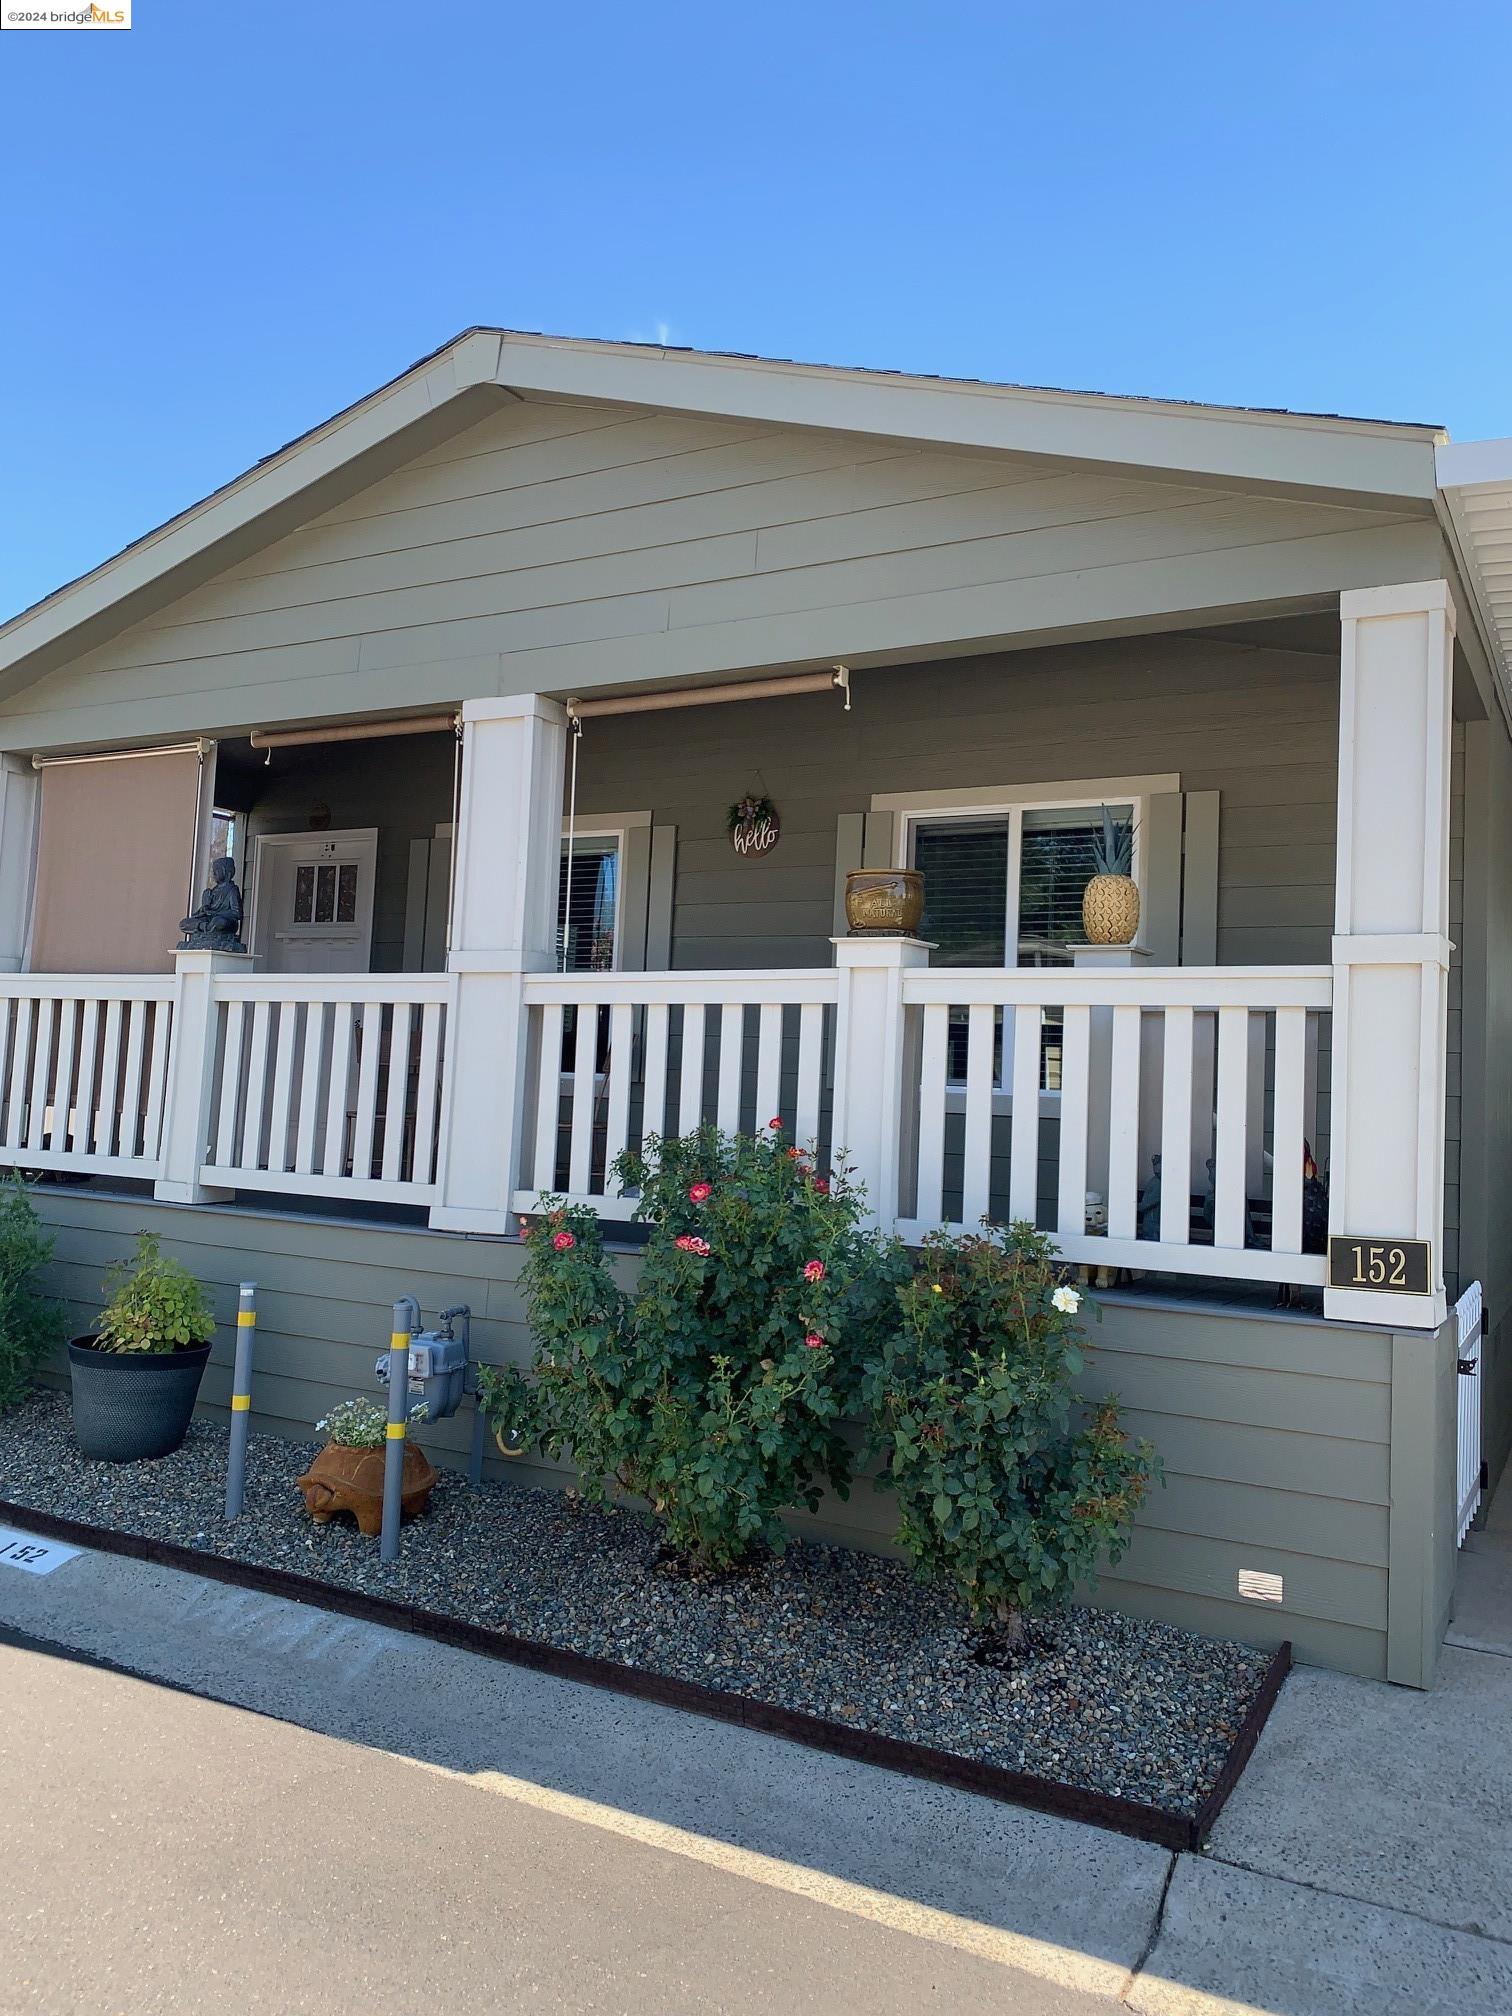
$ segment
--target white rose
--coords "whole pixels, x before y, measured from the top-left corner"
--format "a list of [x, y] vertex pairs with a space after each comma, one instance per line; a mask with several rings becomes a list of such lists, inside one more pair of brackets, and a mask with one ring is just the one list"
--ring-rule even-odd
[[1059, 1312], [1070, 1315], [1076, 1313], [1079, 1308], [1081, 1297], [1077, 1290], [1067, 1286], [1056, 1288], [1052, 1296], [1052, 1306]]

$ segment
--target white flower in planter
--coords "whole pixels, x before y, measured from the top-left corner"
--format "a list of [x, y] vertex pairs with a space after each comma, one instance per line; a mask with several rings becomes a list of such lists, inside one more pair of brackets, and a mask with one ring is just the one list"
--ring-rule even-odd
[[1079, 1309], [1081, 1297], [1078, 1291], [1068, 1286], [1061, 1286], [1054, 1291], [1051, 1299], [1053, 1308], [1063, 1314], [1074, 1315]]

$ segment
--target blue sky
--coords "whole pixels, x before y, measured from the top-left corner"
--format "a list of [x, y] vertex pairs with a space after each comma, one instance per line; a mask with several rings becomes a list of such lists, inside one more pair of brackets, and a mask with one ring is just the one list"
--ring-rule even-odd
[[1232, 5], [852, 4], [474, 6], [137, 0], [129, 34], [0, 34], [0, 616], [38, 597], [474, 322], [1096, 389], [1443, 421], [1459, 439], [1512, 433], [1507, 78], [1512, 12], [1494, 5]]

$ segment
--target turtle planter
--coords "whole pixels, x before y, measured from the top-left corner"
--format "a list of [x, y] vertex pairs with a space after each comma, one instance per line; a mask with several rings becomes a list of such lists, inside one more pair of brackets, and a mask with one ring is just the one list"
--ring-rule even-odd
[[[353, 1513], [360, 1533], [375, 1538], [381, 1531], [385, 1450], [359, 1449], [331, 1442], [321, 1450], [308, 1470], [296, 1484], [315, 1523], [325, 1524], [342, 1511]], [[436, 1470], [424, 1452], [413, 1442], [405, 1441], [402, 1471], [402, 1518], [406, 1521], [425, 1510], [436, 1480]]]

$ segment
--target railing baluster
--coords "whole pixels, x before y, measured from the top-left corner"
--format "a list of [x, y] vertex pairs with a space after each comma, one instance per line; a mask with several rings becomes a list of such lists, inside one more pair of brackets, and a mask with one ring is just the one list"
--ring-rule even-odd
[[[120, 1102], [119, 1133], [119, 1152], [129, 1159], [136, 1159], [139, 1153], [152, 1160], [154, 1151], [143, 1145], [144, 1130], [141, 1104], [143, 1075], [147, 1052], [149, 1003], [139, 999], [130, 1004], [125, 1040], [125, 1066]], [[157, 1003], [153, 1009], [154, 1015], [168, 1015], [167, 1003]]]
[[1061, 1109], [1057, 1229], [1062, 1237], [1084, 1238], [1086, 1223], [1086, 1190], [1090, 1008], [1081, 1004], [1066, 1004], [1063, 1009], [1061, 1078]]
[[166, 1079], [173, 1012], [170, 1000], [158, 1000], [154, 1005], [146, 1108], [143, 1121], [142, 1155], [149, 1163], [159, 1163], [162, 1155]]
[[778, 1003], [763, 1003], [759, 1011], [758, 1044], [754, 1125], [757, 1132], [767, 1127], [770, 1119], [779, 1115], [781, 1096], [781, 1075], [783, 1024], [783, 1006]]
[[90, 1157], [94, 1123], [94, 1092], [102, 1003], [95, 998], [81, 1001], [76, 1089], [73, 1103], [74, 1121], [69, 1147], [70, 1154], [82, 1162]]
[[706, 1015], [704, 1003], [684, 1003], [679, 1094], [679, 1133], [685, 1135], [696, 1130], [702, 1122], [702, 1110]]
[[1272, 1251], [1298, 1253], [1302, 1250], [1305, 1116], [1304, 1105], [1307, 1035], [1307, 1009], [1282, 1007], [1276, 1011], [1273, 1108]]
[[417, 1091], [415, 1135], [411, 1176], [415, 1182], [428, 1185], [434, 1181], [436, 1143], [435, 1139], [439, 1086], [443, 1007], [439, 1001], [427, 1001], [422, 1009], [419, 1077]]
[[993, 1057], [996, 1010], [990, 1003], [972, 1003], [968, 1010], [966, 1103], [962, 1189], [962, 1220], [968, 1229], [974, 1229], [990, 1210], [992, 1113], [994, 1084]]
[[617, 1194], [618, 1188], [613, 1175], [613, 1164], [628, 1145], [630, 1091], [633, 1057], [633, 1007], [627, 1003], [615, 1002], [610, 1011], [608, 1066], [609, 1077], [604, 1165], [604, 1191], [607, 1196]]
[[302, 1059], [294, 1168], [299, 1173], [307, 1174], [313, 1171], [322, 1080], [321, 1071], [325, 1042], [325, 1003], [313, 1000], [305, 1005]]
[[538, 1193], [555, 1191], [560, 1109], [564, 1011], [559, 1003], [546, 1004], [541, 1013], [534, 1168], [531, 1188]]
[[[820, 1003], [806, 1002], [801, 1006], [795, 1120], [795, 1144], [806, 1148], [817, 1144], [820, 1116], [820, 1095], [824, 1058], [824, 1008]], [[843, 1150], [846, 1144], [840, 1139], [832, 1144], [836, 1152]]]
[[384, 1139], [380, 1179], [391, 1184], [401, 1177], [409, 1083], [410, 1036], [412, 1008], [408, 1001], [397, 1001], [392, 1004], [388, 1059], [388, 1079], [384, 1121]]
[[1135, 1238], [1137, 1230], [1141, 1009], [1136, 1005], [1117, 1005], [1112, 1011], [1110, 1070], [1108, 1233], [1110, 1238]]
[[1172, 1006], [1165, 1010], [1162, 1080], [1160, 1242], [1185, 1246], [1190, 1240], [1190, 1220], [1194, 1046], [1194, 1013], [1190, 1007]]
[[728, 1134], [738, 1132], [744, 1037], [744, 1008], [742, 1004], [725, 1002], [720, 1011], [716, 1118], [719, 1129]]
[[1037, 1006], [1021, 1004], [1004, 1008], [1004, 1049], [1006, 1062], [1011, 1026], [1012, 1044], [1010, 1174], [1010, 1217], [1034, 1223], [1037, 1216], [1043, 1011]]
[[267, 999], [259, 999], [254, 1003], [243, 1127], [238, 1166], [248, 1171], [261, 1168], [261, 1144], [262, 1122], [266, 1099], [271, 1006]]
[[349, 1000], [334, 1003], [330, 1064], [326, 1096], [326, 1120], [322, 1172], [328, 1179], [345, 1176], [346, 1129], [355, 1007]]
[[52, 1122], [48, 1144], [54, 1153], [66, 1152], [69, 1146], [73, 1079], [79, 1004], [76, 999], [69, 997], [60, 1002], [60, 1029], [52, 1098]]
[[6, 1126], [5, 1143], [8, 1148], [21, 1146], [27, 1117], [26, 1094], [33, 1026], [35, 1017], [33, 1000], [25, 995], [18, 1004], [17, 1025], [10, 1067], [9, 1098]]
[[112, 1157], [116, 1154], [117, 1089], [119, 1078], [122, 1008], [121, 999], [113, 995], [106, 1004], [98, 1079], [98, 1090], [92, 1139], [95, 1154]]
[[57, 1002], [55, 997], [48, 997], [38, 1001], [37, 1032], [31, 1090], [31, 1100], [26, 1144], [28, 1148], [41, 1149], [44, 1145], [43, 1136], [47, 1113]]
[[238, 1121], [241, 1102], [242, 1046], [245, 1010], [243, 1002], [234, 1000], [227, 1004], [223, 1024], [223, 1045], [218, 1099], [215, 1162], [220, 1167], [233, 1167], [237, 1157]]
[[270, 1172], [282, 1172], [288, 1168], [287, 1142], [293, 1087], [293, 1056], [298, 1023], [299, 1007], [297, 1001], [285, 999], [279, 1004], [275, 1062], [269, 1133], [268, 1168]]
[[598, 1010], [596, 1003], [580, 1003], [577, 1008], [572, 1085], [568, 1188], [573, 1195], [586, 1195], [590, 1187], [593, 1120], [595, 1111]]
[[1229, 1006], [1218, 1010], [1217, 1110], [1216, 1115], [1214, 1245], [1241, 1251], [1245, 1244], [1246, 1214], [1245, 1180], [1247, 1155], [1246, 1131], [1249, 1077], [1249, 1009]]
[[920, 1050], [920, 1101], [918, 1131], [917, 1220], [930, 1227], [944, 1221], [943, 1191], [949, 1009], [944, 1003], [931, 1003], [924, 1006]]
[[374, 1137], [376, 1132], [377, 1094], [382, 1043], [382, 1001], [370, 1000], [362, 1004], [358, 1029], [359, 1067], [356, 1117], [354, 1131], [353, 1176], [365, 1182], [371, 1180]]
[[668, 1075], [669, 1009], [665, 1003], [653, 1002], [646, 1009], [644, 1039], [642, 1149], [650, 1137], [662, 1138], [666, 1125], [666, 1099]]

